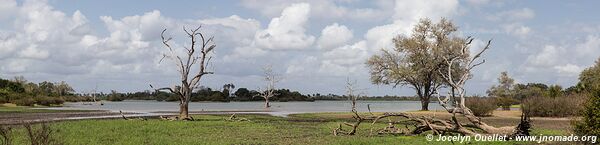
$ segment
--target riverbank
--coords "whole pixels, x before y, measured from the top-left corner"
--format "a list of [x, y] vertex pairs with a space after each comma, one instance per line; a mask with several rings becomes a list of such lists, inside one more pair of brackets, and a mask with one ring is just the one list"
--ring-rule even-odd
[[[331, 131], [341, 123], [351, 120], [351, 113], [307, 113], [303, 114], [294, 114], [287, 117], [280, 117], [261, 114], [238, 114], [237, 117], [246, 119], [250, 121], [228, 121], [229, 115], [193, 115], [196, 121], [166, 121], [158, 119], [139, 120], [135, 119], [130, 120], [118, 119], [97, 119], [53, 122], [48, 124], [53, 131], [53, 137], [64, 144], [189, 144], [453, 144], [449, 142], [433, 142], [427, 141], [424, 135], [414, 136], [395, 136], [381, 135], [369, 136], [369, 130], [373, 128], [380, 128], [386, 125], [385, 123], [367, 124], [361, 125], [355, 136], [333, 136]], [[568, 121], [560, 120], [551, 121], [552, 124], [533, 119], [533, 134], [556, 135], [568, 135]], [[489, 124], [497, 126], [510, 124], [519, 121], [512, 117], [493, 116], [484, 118]], [[13, 135], [17, 138], [12, 141], [16, 144], [27, 144], [26, 134], [22, 128], [17, 128]], [[416, 115], [425, 115], [446, 118], [443, 113], [432, 111], [412, 111], [408, 113]], [[471, 144], [530, 144], [525, 142], [471, 142]]]

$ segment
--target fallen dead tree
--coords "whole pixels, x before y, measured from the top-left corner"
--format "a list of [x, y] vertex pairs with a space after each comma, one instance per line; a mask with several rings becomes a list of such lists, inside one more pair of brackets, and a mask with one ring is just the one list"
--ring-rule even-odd
[[139, 120], [146, 121], [147, 119], [148, 118], [140, 117], [133, 119], [126, 117], [122, 111], [123, 110], [119, 110], [119, 112], [121, 116], [124, 120]]
[[[440, 97], [436, 87], [435, 93], [441, 106], [451, 115], [451, 119], [444, 120], [426, 116], [415, 116], [404, 112], [394, 113], [385, 113], [382, 115], [373, 115], [371, 112], [370, 115], [362, 116], [356, 111], [356, 98], [352, 94], [352, 89], [350, 84], [348, 88], [352, 103], [352, 110], [354, 122], [352, 123], [345, 122], [339, 125], [333, 132], [334, 135], [352, 135], [356, 134], [357, 129], [362, 122], [367, 121], [371, 121], [371, 127], [379, 121], [386, 118], [395, 117], [402, 119], [398, 121], [393, 121], [389, 119], [387, 127], [376, 130], [377, 134], [394, 134], [415, 135], [430, 131], [434, 134], [445, 134], [452, 133], [465, 135], [488, 134], [494, 134], [512, 136], [528, 134], [529, 124], [528, 117], [524, 115], [519, 126], [515, 126], [495, 127], [487, 124], [480, 118], [475, 116], [471, 110], [465, 106], [465, 91], [464, 87], [467, 80], [471, 78], [471, 70], [485, 62], [485, 60], [478, 61], [482, 53], [489, 48], [491, 41], [488, 41], [484, 48], [471, 57], [469, 54], [469, 46], [474, 38], [468, 37], [466, 43], [459, 48], [461, 49], [460, 54], [454, 54], [450, 53], [441, 56], [445, 62], [439, 71], [440, 74], [451, 90], [444, 98]], [[457, 115], [464, 117], [469, 121], [465, 124], [457, 119]], [[404, 124], [404, 128], [397, 128], [397, 124]], [[349, 129], [343, 129], [342, 126], [352, 127]], [[371, 135], [375, 131], [371, 129]]]
[[241, 117], [237, 117], [236, 114], [237, 113], [234, 113], [228, 118], [224, 120], [231, 121], [250, 121], [249, 119]]

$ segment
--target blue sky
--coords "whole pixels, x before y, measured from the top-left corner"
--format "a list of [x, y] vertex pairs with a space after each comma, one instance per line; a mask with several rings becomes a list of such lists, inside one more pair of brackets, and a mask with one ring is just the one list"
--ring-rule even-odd
[[567, 87], [575, 84], [580, 71], [592, 65], [600, 55], [600, 17], [596, 16], [598, 1], [526, 1], [510, 0], [502, 1], [480, 0], [441, 0], [437, 1], [389, 0], [362, 1], [356, 0], [307, 1], [299, 0], [275, 0], [169, 1], [149, 0], [61, 1], [57, 0], [39, 1], [0, 0], [0, 78], [10, 78], [21, 75], [32, 81], [57, 81], [64, 80], [73, 85], [78, 92], [89, 92], [97, 86], [99, 90], [136, 91], [149, 90], [148, 84], [159, 86], [170, 86], [177, 82], [177, 73], [169, 62], [157, 63], [165, 49], [160, 43], [160, 30], [167, 28], [180, 47], [185, 41], [181, 36], [181, 26], [203, 26], [203, 32], [215, 36], [217, 47], [213, 64], [210, 68], [215, 71], [215, 75], [207, 76], [201, 83], [206, 86], [217, 88], [227, 83], [233, 83], [240, 87], [255, 89], [264, 85], [260, 78], [262, 67], [270, 64], [284, 79], [277, 86], [309, 93], [343, 93], [344, 83], [347, 77], [357, 80], [368, 95], [414, 95], [413, 91], [407, 87], [373, 86], [369, 81], [368, 70], [363, 64], [368, 57], [378, 53], [381, 48], [391, 48], [391, 38], [398, 35], [408, 35], [419, 18], [428, 17], [434, 20], [444, 17], [452, 19], [460, 28], [457, 36], [475, 36], [474, 49], [480, 48], [486, 40], [493, 39], [492, 48], [485, 53], [486, 63], [475, 70], [473, 78], [467, 84], [468, 94], [484, 94], [486, 89], [497, 83], [496, 79], [500, 72], [506, 71], [520, 83], [535, 82], [560, 85]]

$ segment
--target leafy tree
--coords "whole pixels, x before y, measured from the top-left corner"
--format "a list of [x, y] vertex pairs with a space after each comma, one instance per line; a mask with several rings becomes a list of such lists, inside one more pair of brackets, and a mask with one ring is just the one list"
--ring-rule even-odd
[[[390, 85], [394, 87], [407, 85], [415, 89], [417, 95], [420, 99], [422, 104], [421, 110], [428, 110], [428, 106], [431, 97], [439, 87], [447, 84], [439, 73], [451, 71], [453, 75], [460, 76], [466, 72], [457, 66], [453, 67], [447, 67], [442, 57], [452, 57], [456, 59], [468, 59], [468, 53], [460, 53], [467, 43], [467, 39], [454, 35], [458, 28], [451, 22], [445, 19], [435, 24], [428, 19], [422, 19], [413, 30], [413, 34], [409, 37], [401, 35], [397, 36], [393, 40], [395, 48], [391, 50], [382, 49], [382, 54], [375, 55], [369, 58], [366, 63], [370, 70], [370, 78], [372, 83]], [[451, 68], [454, 70], [449, 70], [445, 68]]]
[[231, 83], [223, 85], [223, 93], [227, 96], [225, 97], [230, 97], [231, 92], [232, 92], [231, 90], [235, 88], [235, 85]]
[[558, 97], [563, 96], [563, 94], [562, 87], [559, 85], [551, 85], [546, 92], [546, 96], [554, 98]]
[[108, 95], [107, 100], [110, 101], [123, 101], [124, 99], [124, 95], [114, 90], [111, 90], [111, 93]]
[[38, 83], [39, 90], [39, 92], [40, 90], [39, 95], [50, 96], [54, 95], [53, 94], [54, 89], [55, 91], [54, 87], [55, 88], [54, 84], [51, 82], [45, 81]]
[[235, 99], [235, 100], [240, 101], [248, 101], [252, 100], [253, 96], [257, 95], [256, 94], [252, 94], [251, 91], [246, 88], [240, 88], [234, 93]]
[[514, 99], [513, 100], [514, 94], [513, 88], [514, 84], [514, 78], [513, 80], [510, 76], [509, 77], [507, 72], [501, 72], [501, 73], [498, 79], [499, 84], [493, 86], [487, 91], [488, 95], [493, 97], [497, 97], [497, 101], [498, 105], [502, 107], [505, 110], [510, 110], [510, 106], [519, 102]]
[[589, 92], [593, 92], [597, 90], [600, 90], [600, 58], [595, 62], [597, 63], [593, 66], [582, 71], [579, 77], [580, 82], [579, 83], [583, 89], [585, 91]]
[[0, 88], [5, 88], [9, 91], [18, 93], [22, 93], [24, 92], [24, 88], [18, 83], [8, 80], [2, 79], [1, 79], [0, 80]]
[[581, 114], [582, 116], [581, 120], [574, 122], [574, 130], [576, 134], [581, 135], [589, 135], [600, 136], [600, 59], [598, 59], [595, 65], [582, 71], [579, 78], [581, 84], [584, 89], [584, 91], [592, 94], [584, 109]]
[[74, 89], [68, 84], [64, 81], [62, 81], [58, 83], [54, 86], [54, 90], [53, 92], [59, 96], [66, 96], [71, 94], [74, 93]]
[[596, 90], [592, 96], [589, 99], [584, 109], [581, 113], [582, 119], [574, 122], [574, 132], [578, 135], [588, 135], [600, 136], [600, 91]]

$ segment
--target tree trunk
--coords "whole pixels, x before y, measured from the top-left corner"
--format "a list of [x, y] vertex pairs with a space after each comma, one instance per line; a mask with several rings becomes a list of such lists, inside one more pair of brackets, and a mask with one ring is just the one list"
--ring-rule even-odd
[[420, 107], [422, 107], [421, 111], [428, 111], [428, 106], [430, 102], [430, 101], [431, 100], [422, 98], [421, 101], [422, 106]]
[[269, 99], [265, 99], [265, 108], [270, 108]]
[[182, 103], [180, 105], [180, 109], [179, 118], [182, 119], [186, 119], [191, 117], [189, 117], [188, 108], [188, 102], [184, 101], [182, 101]]

